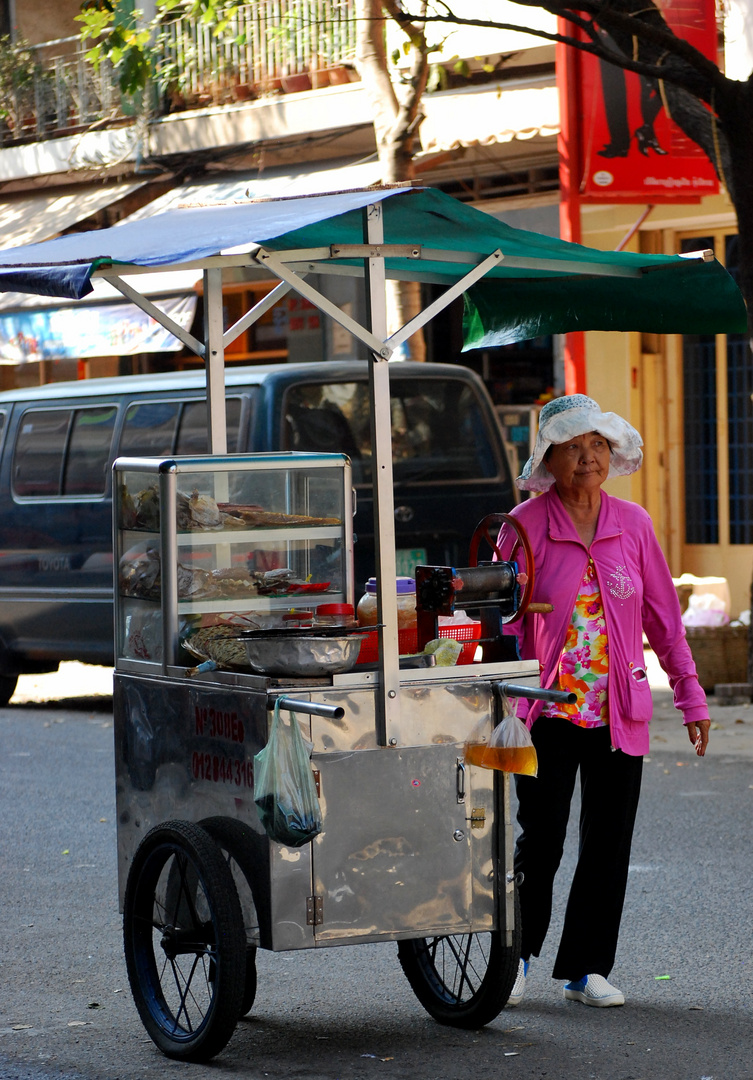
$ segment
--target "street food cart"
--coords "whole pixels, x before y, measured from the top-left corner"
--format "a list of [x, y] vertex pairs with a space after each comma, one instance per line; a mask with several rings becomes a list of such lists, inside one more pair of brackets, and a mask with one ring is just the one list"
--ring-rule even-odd
[[[478, 612], [481, 662], [432, 667], [423, 655], [400, 658], [397, 612], [388, 362], [396, 347], [460, 294], [466, 295], [469, 342], [490, 344], [576, 328], [665, 331], [738, 329], [745, 312], [731, 278], [706, 254], [693, 259], [602, 253], [514, 230], [434, 190], [395, 187], [229, 206], [184, 208], [120, 227], [0, 253], [0, 287], [81, 297], [92, 275], [104, 276], [206, 361], [210, 455], [194, 458], [118, 459], [113, 475], [116, 667], [114, 689], [119, 878], [127, 965], [134, 998], [149, 1036], [169, 1057], [203, 1061], [220, 1051], [256, 997], [256, 949], [283, 951], [395, 940], [403, 970], [421, 1003], [440, 1022], [468, 1028], [486, 1024], [504, 1007], [515, 977], [519, 954], [508, 774], [466, 764], [463, 743], [480, 721], [495, 726], [509, 696], [556, 696], [539, 688], [538, 662], [519, 660], [500, 631], [529, 605], [535, 572], [523, 534], [514, 562], [478, 563], [479, 541], [492, 548], [499, 520], [483, 521], [473, 540], [467, 566], [417, 569], [418, 647], [439, 633], [439, 618], [462, 606]], [[377, 530], [378, 662], [358, 665], [359, 630], [225, 633], [221, 649], [195, 634], [250, 612], [261, 627], [309, 596], [353, 605], [353, 503], [349, 459], [340, 454], [227, 455], [223, 390], [224, 347], [292, 288], [365, 343], [371, 353], [371, 447]], [[323, 828], [312, 842], [292, 848], [267, 837], [254, 804], [254, 756], [266, 745], [275, 705], [296, 717], [310, 748]], [[204, 341], [192, 337], [122, 278], [166, 268], [200, 267], [204, 277]], [[222, 324], [222, 269], [262, 266], [280, 284], [230, 328]], [[389, 276], [441, 284], [443, 294], [400, 330], [387, 334], [385, 284]], [[363, 280], [369, 316], [365, 326], [329, 300], [317, 283], [330, 272]], [[688, 310], [686, 289], [704, 289], [704, 312]]]

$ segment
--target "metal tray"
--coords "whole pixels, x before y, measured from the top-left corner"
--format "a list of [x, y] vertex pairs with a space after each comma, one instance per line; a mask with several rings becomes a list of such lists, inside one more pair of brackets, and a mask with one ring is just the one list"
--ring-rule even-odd
[[256, 635], [243, 637], [248, 665], [256, 674], [298, 676], [323, 676], [348, 672], [356, 665], [364, 634], [353, 633], [337, 636], [304, 634], [296, 635], [286, 633], [268, 636]]

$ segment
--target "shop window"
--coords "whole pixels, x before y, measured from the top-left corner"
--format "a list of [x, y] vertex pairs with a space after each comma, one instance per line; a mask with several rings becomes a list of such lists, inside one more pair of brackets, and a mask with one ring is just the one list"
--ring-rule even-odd
[[[727, 396], [729, 475], [729, 544], [753, 544], [753, 402], [750, 397], [753, 392], [753, 373], [747, 334], [727, 336]], [[739, 275], [738, 236], [725, 236], [725, 266], [736, 281]]]
[[[225, 347], [226, 360], [235, 361], [287, 359], [288, 353], [288, 319], [286, 298], [283, 298]], [[223, 324], [225, 330], [229, 329], [269, 291], [269, 284], [250, 286], [252, 285], [226, 287], [223, 291]]]
[[[716, 338], [712, 335], [685, 335], [683, 340], [684, 436], [685, 466], [685, 494], [686, 544], [715, 544], [719, 542], [716, 361]], [[683, 239], [681, 249], [685, 253], [714, 247], [714, 238], [709, 236]]]
[[683, 358], [686, 544], [717, 544], [719, 539], [717, 470], [718, 458], [716, 420], [716, 349], [714, 336], [684, 336], [683, 341]]

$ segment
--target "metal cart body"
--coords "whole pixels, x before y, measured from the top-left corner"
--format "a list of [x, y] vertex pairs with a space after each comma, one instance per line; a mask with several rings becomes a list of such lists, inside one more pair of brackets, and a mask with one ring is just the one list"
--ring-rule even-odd
[[[182, 668], [154, 677], [117, 673], [115, 679], [116, 748], [119, 876], [122, 898], [133, 854], [149, 829], [168, 819], [198, 822], [213, 817], [228, 817], [249, 825], [257, 870], [254, 886], [259, 946], [276, 951], [496, 929], [495, 889], [500, 890], [502, 927], [510, 945], [513, 923], [512, 828], [508, 811], [509, 779], [505, 774], [463, 766], [463, 740], [480, 719], [494, 714], [493, 682], [500, 679], [500, 665], [480, 665], [469, 673], [460, 668], [402, 672], [400, 695], [406, 718], [406, 737], [399, 748], [378, 747], [375, 736], [375, 672], [334, 675], [329, 686], [321, 680], [274, 680], [219, 671], [200, 681], [186, 679]], [[293, 850], [266, 838], [253, 802], [253, 756], [266, 744], [270, 719], [269, 699], [284, 694], [345, 709], [343, 720], [297, 714], [305, 735], [313, 745], [312, 758], [323, 817], [323, 832], [309, 845]], [[539, 678], [537, 663], [505, 664], [505, 675], [534, 686]]]

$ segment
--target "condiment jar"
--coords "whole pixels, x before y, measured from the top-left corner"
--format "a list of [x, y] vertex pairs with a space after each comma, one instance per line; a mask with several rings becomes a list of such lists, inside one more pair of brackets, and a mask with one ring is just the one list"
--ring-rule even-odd
[[282, 626], [289, 629], [294, 628], [311, 628], [313, 625], [313, 613], [308, 610], [301, 610], [297, 611], [292, 611], [285, 613], [282, 617]]
[[[416, 603], [416, 589], [414, 579], [407, 577], [398, 577], [396, 581], [398, 620], [398, 630], [405, 630], [416, 629], [417, 622]], [[377, 583], [376, 578], [372, 577], [367, 581], [365, 593], [359, 601], [357, 608], [358, 624], [364, 626], [375, 625], [377, 621], [377, 608], [376, 599]]]
[[313, 625], [323, 627], [353, 627], [357, 625], [354, 607], [349, 604], [339, 603], [320, 604], [316, 609]]

